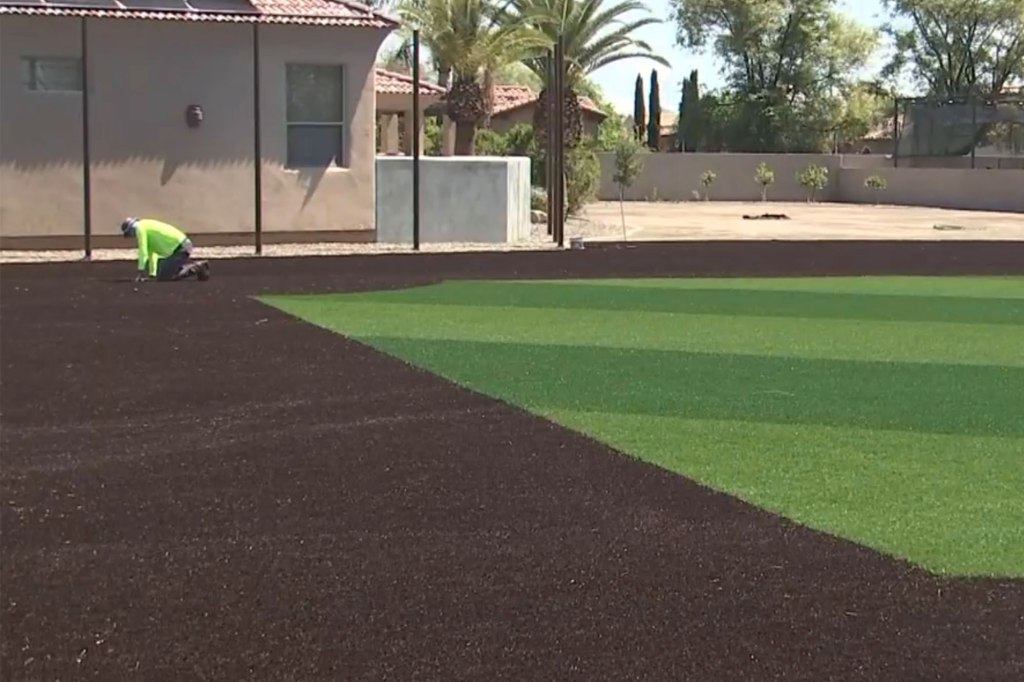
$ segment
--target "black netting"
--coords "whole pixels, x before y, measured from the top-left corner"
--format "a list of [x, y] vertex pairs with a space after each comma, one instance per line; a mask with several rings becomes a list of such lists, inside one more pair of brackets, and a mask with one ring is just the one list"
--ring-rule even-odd
[[902, 158], [929, 157], [972, 157], [1020, 159], [1024, 164], [1024, 93], [1022, 95], [975, 101], [901, 100], [898, 107], [899, 122], [896, 152]]

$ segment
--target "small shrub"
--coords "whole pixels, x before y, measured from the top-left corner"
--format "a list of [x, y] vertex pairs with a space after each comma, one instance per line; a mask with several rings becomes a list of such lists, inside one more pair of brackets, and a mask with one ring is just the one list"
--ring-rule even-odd
[[614, 154], [615, 168], [612, 181], [619, 187], [620, 208], [623, 236], [624, 242], [627, 237], [624, 210], [624, 196], [625, 190], [632, 186], [642, 169], [644, 161], [642, 155], [644, 148], [639, 141], [628, 135], [622, 135], [615, 141]]
[[710, 200], [710, 191], [712, 186], [717, 179], [717, 174], [710, 170], [703, 172], [701, 179], [701, 184], [704, 189], [704, 200], [706, 201]]
[[816, 193], [824, 190], [828, 183], [828, 167], [811, 164], [799, 172], [796, 178], [799, 184], [808, 190], [808, 202], [813, 202], [816, 198]]
[[477, 131], [475, 142], [475, 154], [479, 156], [505, 156], [509, 155], [509, 149], [508, 140], [505, 135], [489, 129], [481, 129]]
[[546, 189], [542, 187], [531, 187], [531, 210], [547, 212], [548, 203]]
[[880, 192], [887, 189], [887, 179], [878, 175], [869, 176], [865, 181], [865, 186], [874, 191]]
[[566, 199], [566, 210], [569, 215], [574, 215], [595, 197], [600, 177], [600, 163], [597, 155], [590, 141], [584, 139], [576, 148], [566, 151], [565, 160], [566, 187], [565, 191]]
[[774, 171], [765, 163], [763, 162], [758, 165], [755, 174], [755, 179], [757, 183], [761, 185], [761, 198], [762, 202], [766, 202], [769, 187], [774, 183], [775, 179]]
[[505, 135], [507, 154], [513, 156], [530, 156], [534, 142], [533, 126], [526, 123], [519, 123], [512, 127]]

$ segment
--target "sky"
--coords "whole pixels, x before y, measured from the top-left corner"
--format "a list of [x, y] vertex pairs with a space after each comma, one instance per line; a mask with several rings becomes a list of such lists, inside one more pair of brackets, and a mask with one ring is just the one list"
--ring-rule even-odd
[[[653, 15], [663, 19], [662, 23], [643, 27], [634, 34], [649, 43], [653, 51], [667, 60], [672, 68], [667, 68], [649, 60], [634, 59], [613, 63], [594, 73], [591, 78], [600, 87], [605, 98], [623, 115], [632, 115], [635, 80], [638, 73], [643, 75], [646, 93], [652, 67], [658, 71], [661, 101], [666, 111], [679, 101], [682, 81], [694, 69], [698, 70], [702, 88], [709, 89], [721, 86], [724, 82], [720, 72], [721, 65], [710, 52], [702, 54], [683, 49], [676, 42], [676, 24], [671, 20], [670, 0], [645, 0]], [[890, 20], [882, 5], [883, 0], [838, 0], [837, 4], [841, 11], [866, 25], [879, 26]], [[872, 71], [878, 71], [884, 64], [885, 56], [883, 49], [868, 67]], [[399, 40], [397, 34], [392, 34], [384, 44], [381, 51], [394, 47]]]
[[[644, 27], [636, 32], [636, 37], [647, 41], [655, 52], [663, 57], [672, 65], [669, 69], [649, 60], [637, 59], [614, 63], [596, 72], [591, 78], [601, 89], [605, 97], [623, 115], [632, 115], [635, 81], [638, 72], [643, 75], [646, 93], [652, 68], [657, 70], [662, 106], [670, 109], [669, 103], [678, 103], [681, 92], [681, 82], [693, 68], [698, 70], [702, 87], [710, 89], [723, 85], [719, 62], [710, 53], [700, 54], [681, 48], [676, 42], [676, 25], [671, 19], [670, 0], [645, 0], [653, 15], [665, 19], [664, 23]], [[878, 26], [889, 20], [880, 0], [841, 0], [838, 4], [844, 13], [869, 26]], [[871, 68], [880, 68], [884, 59], [880, 54]]]

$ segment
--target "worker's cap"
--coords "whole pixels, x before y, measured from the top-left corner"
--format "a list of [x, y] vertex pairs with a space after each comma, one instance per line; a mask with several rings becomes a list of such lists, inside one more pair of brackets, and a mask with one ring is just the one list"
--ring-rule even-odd
[[121, 226], [121, 230], [123, 234], [128, 234], [129, 231], [137, 226], [138, 219], [133, 217], [128, 217], [122, 222]]

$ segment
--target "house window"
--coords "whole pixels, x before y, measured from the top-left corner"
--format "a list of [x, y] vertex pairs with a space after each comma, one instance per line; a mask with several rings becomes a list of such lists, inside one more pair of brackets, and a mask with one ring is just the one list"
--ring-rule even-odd
[[31, 91], [68, 92], [81, 92], [83, 80], [81, 60], [77, 58], [59, 57], [25, 57], [21, 60], [23, 85]]
[[331, 166], [344, 166], [344, 126], [343, 67], [335, 65], [320, 65], [288, 64], [286, 68], [287, 108], [286, 116], [287, 130], [287, 167], [292, 168], [321, 168]]

